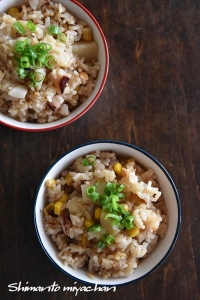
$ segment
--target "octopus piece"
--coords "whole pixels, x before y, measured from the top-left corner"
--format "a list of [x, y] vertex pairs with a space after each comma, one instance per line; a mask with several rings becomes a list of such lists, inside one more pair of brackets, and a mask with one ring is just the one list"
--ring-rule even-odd
[[52, 100], [52, 102], [48, 102], [48, 104], [52, 111], [55, 111], [60, 108], [61, 105], [64, 101], [63, 97], [59, 95], [56, 95]]
[[28, 91], [26, 87], [27, 86], [19, 85], [14, 87], [8, 92], [8, 95], [14, 98], [20, 99], [24, 99]]
[[64, 76], [60, 79], [59, 84], [61, 94], [63, 94], [67, 85], [69, 81], [69, 77], [65, 76]]
[[71, 75], [66, 72], [66, 71], [62, 69], [57, 69], [59, 70], [53, 70], [50, 74], [49, 76], [51, 81], [54, 83], [57, 88], [57, 92], [63, 94], [65, 90], [70, 79]]

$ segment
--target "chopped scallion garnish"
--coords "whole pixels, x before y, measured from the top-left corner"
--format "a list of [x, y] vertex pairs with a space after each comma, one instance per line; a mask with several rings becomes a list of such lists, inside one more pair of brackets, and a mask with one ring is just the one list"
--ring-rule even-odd
[[52, 68], [55, 63], [55, 59], [54, 56], [50, 55], [46, 57], [45, 62], [45, 66], [49, 68]]
[[91, 226], [88, 228], [89, 233], [90, 232], [97, 232], [101, 231], [101, 227], [100, 224], [95, 224]]
[[101, 240], [96, 243], [97, 248], [105, 249], [104, 248], [106, 247], [106, 243], [103, 241]]
[[60, 33], [60, 29], [59, 26], [55, 25], [50, 25], [48, 28], [48, 33], [53, 34], [51, 35], [55, 34], [56, 34], [56, 35]]
[[87, 194], [93, 202], [98, 202], [98, 203], [107, 214], [106, 213], [105, 219], [110, 218], [112, 219], [112, 224], [116, 226], [120, 229], [130, 229], [134, 227], [134, 222], [133, 224], [134, 218], [129, 211], [128, 213], [124, 208], [124, 207], [120, 202], [120, 200], [125, 198], [125, 196], [123, 192], [124, 186], [123, 184], [108, 182], [107, 182], [105, 187], [104, 190], [104, 195], [102, 195], [96, 192], [97, 183], [87, 188]]
[[28, 69], [30, 65], [29, 58], [27, 56], [22, 56], [20, 59], [20, 67], [26, 69], [27, 67]]
[[96, 160], [95, 156], [91, 155], [89, 155], [89, 156], [83, 159], [82, 162], [84, 166], [93, 166], [95, 164]]
[[88, 195], [94, 202], [98, 200], [100, 195], [100, 194], [96, 192], [96, 185], [94, 185], [87, 188], [87, 193]]
[[29, 79], [31, 79], [31, 85], [33, 86], [37, 86], [38, 82], [40, 82], [44, 80], [44, 76], [45, 75], [40, 72], [35, 71], [35, 69], [38, 69], [43, 67], [52, 68], [55, 62], [55, 59], [53, 55], [49, 55], [50, 50], [51, 52], [52, 47], [50, 44], [42, 42], [34, 45], [31, 45], [31, 43], [29, 39], [25, 39], [24, 41], [20, 41], [18, 40], [15, 45], [14, 56], [13, 56], [17, 63], [18, 67], [17, 72], [20, 78], [23, 79], [27, 77], [29, 74]]
[[65, 43], [66, 41], [66, 35], [63, 33], [58, 33], [57, 37], [60, 42]]
[[14, 23], [13, 26], [21, 35], [25, 33], [26, 31], [23, 25], [18, 21]]
[[110, 244], [114, 242], [115, 240], [114, 236], [113, 235], [103, 234], [101, 238], [97, 243], [96, 246], [99, 248], [103, 249], [108, 245], [106, 244]]
[[23, 68], [18, 68], [17, 72], [19, 77], [22, 79], [23, 79], [27, 76], [28, 72], [28, 71]]
[[107, 215], [106, 213], [105, 219], [110, 218], [115, 219], [119, 221], [122, 219], [122, 216], [121, 216], [117, 214], [112, 213], [108, 213]]
[[30, 31], [35, 32], [36, 30], [36, 26], [37, 28], [36, 24], [35, 24], [30, 20], [28, 20], [26, 24], [26, 26]]

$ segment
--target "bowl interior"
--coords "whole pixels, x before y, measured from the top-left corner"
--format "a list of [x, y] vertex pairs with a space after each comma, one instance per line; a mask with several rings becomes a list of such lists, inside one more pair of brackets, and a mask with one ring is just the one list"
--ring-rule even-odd
[[[50, 259], [63, 271], [77, 280], [78, 279], [83, 282], [92, 284], [111, 285], [117, 285], [127, 283], [138, 279], [155, 270], [166, 258], [172, 249], [177, 238], [180, 224], [180, 206], [178, 193], [172, 180], [166, 171], [156, 160], [139, 148], [123, 143], [117, 142], [96, 142], [83, 145], [63, 156], [54, 163], [44, 177], [39, 188], [36, 200], [35, 209], [35, 224], [38, 237], [44, 250]], [[59, 177], [61, 171], [67, 167], [78, 157], [89, 153], [96, 150], [104, 151], [107, 150], [113, 151], [117, 154], [126, 157], [134, 157], [142, 165], [146, 167], [152, 168], [159, 179], [159, 183], [165, 199], [168, 213], [168, 228], [166, 236], [160, 240], [153, 252], [146, 258], [142, 260], [133, 274], [127, 278], [120, 278], [102, 279], [97, 277], [93, 280], [88, 277], [85, 269], [74, 270], [70, 267], [64, 266], [62, 262], [57, 257], [57, 251], [50, 239], [45, 233], [43, 225], [43, 209], [45, 205], [45, 182], [47, 179]]]
[[[82, 5], [78, 1], [61, 0], [58, 2], [64, 5], [71, 13], [79, 19], [86, 21], [88, 25], [92, 28], [93, 36], [98, 46], [98, 60], [100, 64], [100, 69], [97, 76], [96, 84], [91, 94], [86, 101], [79, 106], [68, 116], [59, 120], [49, 123], [41, 124], [27, 123], [29, 122], [24, 123], [13, 119], [1, 113], [0, 114], [0, 121], [4, 124], [18, 129], [32, 131], [37, 131], [50, 130], [55, 129], [68, 124], [74, 121], [83, 115], [95, 102], [98, 98], [102, 91], [105, 84], [108, 72], [109, 62], [109, 58], [108, 49], [105, 37], [103, 32], [100, 26], [92, 14]], [[25, 0], [9, 0], [11, 1], [2, 0], [0, 7], [0, 13], [6, 12], [10, 7], [15, 6], [21, 7], [23, 3], [26, 4], [29, 2]], [[57, 2], [59, 1], [53, 0], [51, 2]]]

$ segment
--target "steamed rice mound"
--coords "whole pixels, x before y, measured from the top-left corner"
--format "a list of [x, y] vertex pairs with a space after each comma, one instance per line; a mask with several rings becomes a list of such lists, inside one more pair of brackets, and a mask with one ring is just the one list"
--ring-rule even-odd
[[[46, 182], [46, 206], [44, 210], [44, 224], [46, 233], [50, 236], [58, 250], [58, 257], [62, 260], [64, 264], [70, 266], [75, 269], [85, 267], [88, 274], [93, 275], [98, 275], [104, 278], [130, 276], [138, 265], [139, 261], [147, 256], [154, 248], [160, 239], [165, 236], [167, 228], [167, 213], [165, 203], [153, 170], [150, 169], [146, 170], [139, 166], [133, 158], [128, 159], [117, 157], [115, 153], [111, 152], [102, 152], [96, 151], [85, 156], [77, 158], [71, 166], [67, 169], [62, 171], [60, 178], [56, 179], [49, 178]], [[88, 187], [99, 187], [99, 195], [104, 193], [102, 187], [109, 183], [112, 186], [123, 186], [123, 195], [119, 202], [126, 210], [127, 214], [133, 219], [132, 224], [133, 228], [129, 229], [125, 228], [120, 229], [113, 221], [115, 219], [105, 217], [108, 212], [103, 210], [98, 201], [88, 199]], [[110, 240], [106, 245], [101, 242], [104, 236], [109, 236]], [[100, 226], [100, 231], [90, 231], [93, 225]], [[115, 168], [117, 163], [122, 167], [120, 171]], [[85, 166], [85, 162], [90, 161], [91, 164]], [[96, 215], [96, 210], [100, 210], [100, 215]], [[55, 207], [60, 208], [55, 212]], [[92, 156], [92, 162], [90, 160]]]
[[[95, 85], [98, 72], [100, 66], [97, 60], [97, 56], [91, 60], [79, 55], [78, 51], [73, 50], [74, 45], [83, 40], [83, 31], [89, 26], [83, 21], [79, 20], [60, 4], [50, 2], [35, 10], [28, 6], [23, 5], [18, 18], [13, 17], [5, 13], [0, 18], [0, 111], [10, 117], [23, 122], [43, 123], [55, 121], [67, 116], [90, 96]], [[29, 78], [22, 79], [18, 76], [17, 71], [18, 66], [13, 56], [14, 49], [17, 41], [23, 41], [28, 38], [33, 46], [42, 42], [50, 44], [52, 48], [49, 54], [55, 58], [55, 62], [53, 68], [42, 68], [38, 71], [44, 75], [44, 80], [35, 87], [30, 85]], [[61, 32], [65, 34], [66, 38], [66, 42], [60, 42], [55, 35], [49, 34], [48, 29], [51, 25], [58, 26]], [[26, 33], [21, 34], [13, 28], [13, 24], [18, 21], [26, 28]], [[37, 26], [35, 33], [29, 30], [25, 27], [29, 19]], [[63, 91], [60, 88], [60, 80], [65, 76], [66, 82]], [[87, 44], [95, 48], [97, 45], [93, 40]]]

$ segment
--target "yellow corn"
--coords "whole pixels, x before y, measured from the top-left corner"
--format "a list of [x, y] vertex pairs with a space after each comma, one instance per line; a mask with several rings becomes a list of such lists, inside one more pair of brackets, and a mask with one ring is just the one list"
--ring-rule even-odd
[[11, 7], [7, 12], [9, 15], [17, 19], [18, 17], [19, 19], [19, 13], [20, 15], [19, 9], [16, 7]]
[[46, 181], [46, 185], [48, 188], [52, 188], [55, 184], [56, 186], [56, 180], [54, 179], [49, 179]]
[[90, 41], [92, 41], [92, 33], [91, 28], [87, 27], [83, 29], [82, 39], [89, 42]]
[[69, 174], [68, 173], [65, 177], [66, 182], [68, 186], [71, 186], [73, 184], [73, 180], [71, 175]]
[[115, 163], [113, 167], [114, 171], [117, 175], [121, 175], [122, 173], [122, 165], [118, 162], [116, 163]]
[[66, 203], [69, 197], [69, 195], [65, 193], [64, 193], [61, 198], [58, 199], [59, 202]]
[[87, 238], [85, 238], [87, 237], [83, 235], [81, 239], [81, 243], [83, 247], [86, 246], [87, 246], [88, 242]]
[[138, 235], [139, 233], [139, 229], [137, 227], [133, 227], [135, 228], [129, 229], [128, 228], [127, 233], [130, 237], [134, 237]]
[[102, 210], [100, 207], [99, 207], [95, 209], [95, 217], [96, 219], [100, 219], [101, 214]]
[[45, 216], [50, 214], [53, 213], [54, 213], [54, 209], [55, 205], [54, 203], [51, 203], [45, 207], [44, 210], [44, 214]]
[[92, 227], [90, 226], [94, 225], [94, 221], [92, 220], [86, 219], [84, 223], [86, 227], [87, 228]]
[[129, 208], [127, 204], [122, 204], [125, 211], [128, 212], [129, 210]]
[[56, 215], [60, 215], [62, 210], [63, 203], [61, 202], [56, 202], [54, 208], [54, 212]]

